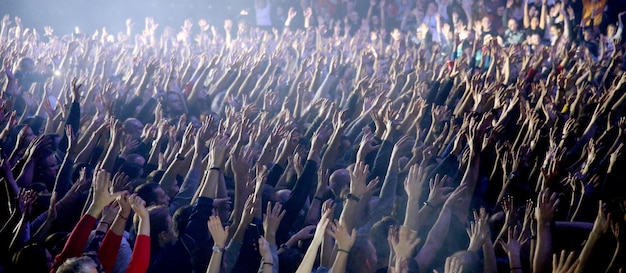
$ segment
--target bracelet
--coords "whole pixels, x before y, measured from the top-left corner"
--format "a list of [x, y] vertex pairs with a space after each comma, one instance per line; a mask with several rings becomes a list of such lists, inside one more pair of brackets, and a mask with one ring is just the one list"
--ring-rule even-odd
[[263, 262], [263, 265], [268, 265], [273, 266], [274, 264], [270, 262]]
[[342, 249], [338, 248], [338, 252], [343, 252], [348, 254], [351, 253], [347, 250]]
[[520, 267], [513, 267], [509, 269], [511, 270], [510, 271], [518, 270], [522, 270], [522, 268]]
[[434, 206], [427, 201], [426, 201], [422, 203], [424, 204], [423, 205], [427, 207], [434, 208], [436, 207]]
[[214, 170], [220, 172], [221, 170], [221, 168], [219, 167], [212, 167], [208, 169], [210, 170]]
[[280, 247], [282, 249], [288, 250], [289, 248], [290, 247], [285, 244], [281, 244]]
[[180, 161], [184, 161], [185, 160], [185, 156], [180, 153], [179, 152], [176, 156], [176, 159]]
[[102, 222], [99, 223], [101, 224], [105, 224], [110, 227], [112, 225], [110, 223], [102, 221]]
[[127, 220], [128, 218], [129, 217], [124, 217], [124, 216], [118, 213], [117, 215], [124, 220]]
[[537, 238], [536, 234], [535, 236], [534, 234], [532, 237], [531, 235], [531, 240], [536, 240]]
[[350, 193], [348, 194], [347, 194], [346, 198], [352, 200], [356, 202], [359, 202], [360, 200], [360, 198]]
[[314, 200], [318, 200], [323, 203], [325, 201], [320, 197], [315, 196], [314, 199]]

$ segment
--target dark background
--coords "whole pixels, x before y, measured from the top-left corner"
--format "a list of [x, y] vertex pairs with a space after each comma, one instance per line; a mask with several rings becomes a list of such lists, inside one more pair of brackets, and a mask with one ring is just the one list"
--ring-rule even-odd
[[115, 0], [0, 0], [0, 16], [8, 13], [12, 17], [17, 16], [21, 17], [25, 28], [36, 28], [42, 35], [44, 26], [52, 26], [57, 36], [73, 32], [74, 26], [80, 26], [83, 33], [91, 33], [95, 30], [106, 26], [109, 33], [116, 33], [125, 30], [125, 18], [132, 18], [134, 23], [133, 34], [144, 29], [144, 17], [153, 17], [159, 25], [158, 31], [162, 31], [166, 25], [179, 29], [185, 19], [191, 18], [195, 28], [199, 19], [203, 18], [213, 25], [217, 25], [221, 29], [224, 20], [228, 18], [235, 19], [242, 9], [246, 8], [253, 13], [253, 0], [247, 0]]

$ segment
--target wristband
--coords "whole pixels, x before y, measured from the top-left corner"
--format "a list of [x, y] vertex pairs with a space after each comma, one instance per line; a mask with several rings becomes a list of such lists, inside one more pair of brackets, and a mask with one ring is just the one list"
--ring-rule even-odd
[[176, 156], [176, 159], [180, 161], [184, 161], [185, 159], [185, 157], [180, 153], [179, 152]]
[[107, 222], [100, 222], [100, 224], [106, 224], [109, 228], [111, 225], [111, 224]]
[[325, 201], [320, 197], [315, 196], [314, 199], [317, 200], [318, 200], [323, 203]]
[[282, 249], [288, 250], [289, 248], [290, 247], [285, 244], [281, 244], [280, 247]]
[[423, 205], [427, 207], [434, 208], [436, 207], [434, 206], [427, 201], [426, 201], [422, 203], [424, 204]]
[[221, 170], [221, 168], [219, 167], [212, 167], [208, 170], [214, 170], [220, 172]]
[[509, 269], [511, 270], [510, 271], [518, 270], [522, 270], [522, 268], [520, 267], [513, 267]]
[[346, 250], [340, 249], [338, 247], [338, 252], [343, 252], [349, 254], [350, 252]]
[[352, 200], [356, 202], [359, 202], [360, 200], [360, 198], [350, 193], [345, 197], [348, 199]]

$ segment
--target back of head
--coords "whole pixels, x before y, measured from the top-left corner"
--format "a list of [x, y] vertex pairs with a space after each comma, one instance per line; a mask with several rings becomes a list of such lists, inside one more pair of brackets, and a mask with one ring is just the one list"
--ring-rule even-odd
[[389, 255], [389, 244], [387, 238], [389, 229], [392, 225], [396, 225], [397, 223], [396, 219], [392, 217], [385, 217], [373, 225], [369, 232], [369, 238], [373, 245], [376, 250], [376, 255], [379, 263], [386, 261]]
[[191, 215], [193, 208], [191, 205], [186, 205], [177, 209], [172, 218], [174, 226], [174, 231], [176, 235], [176, 236], [180, 236], [185, 230], [189, 221], [189, 218]]
[[150, 183], [145, 183], [137, 187], [136, 187], [134, 192], [145, 201], [146, 205], [150, 206], [151, 205], [158, 204], [158, 197], [155, 191], [158, 187], [160, 187], [158, 183], [154, 182], [148, 182]]
[[58, 268], [57, 273], [91, 273], [93, 268], [94, 269], [97, 267], [95, 263], [90, 257], [81, 257], [71, 258], [67, 260]]
[[462, 273], [474, 273], [483, 272], [482, 269], [482, 262], [480, 258], [476, 253], [469, 251], [458, 251], [452, 255], [453, 257], [458, 258], [460, 263], [463, 267], [463, 269]]
[[377, 264], [375, 249], [372, 245], [367, 236], [360, 235], [356, 238], [355, 242], [350, 250], [350, 253], [348, 257], [347, 264], [346, 268], [351, 272], [367, 273], [368, 272], [375, 272]]
[[46, 248], [42, 245], [37, 243], [33, 243], [25, 246], [16, 253], [14, 255], [12, 261], [12, 266], [14, 270], [10, 270], [10, 272], [31, 272], [35, 273], [42, 272], [49, 272], [52, 260], [52, 258]]

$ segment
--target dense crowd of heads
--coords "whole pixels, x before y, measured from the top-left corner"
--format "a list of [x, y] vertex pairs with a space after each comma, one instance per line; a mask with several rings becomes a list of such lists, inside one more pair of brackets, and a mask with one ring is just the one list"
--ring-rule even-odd
[[626, 62], [621, 38], [623, 10], [608, 0], [549, 1], [487, 0], [392, 1], [319, 0], [297, 2], [256, 0], [250, 10], [255, 20], [227, 20], [222, 27], [186, 20], [180, 29], [164, 27], [147, 17], [141, 30], [129, 19], [124, 33], [108, 33], [105, 28], [95, 33], [55, 34], [51, 26], [39, 31], [22, 25], [19, 18], [4, 17], [0, 26], [0, 58], [3, 74], [0, 78], [0, 180], [5, 193], [1, 195], [0, 272], [360, 272], [594, 272], [619, 272], [624, 265], [620, 231], [626, 223], [626, 189], [621, 177], [626, 176], [624, 149], [626, 122]]

